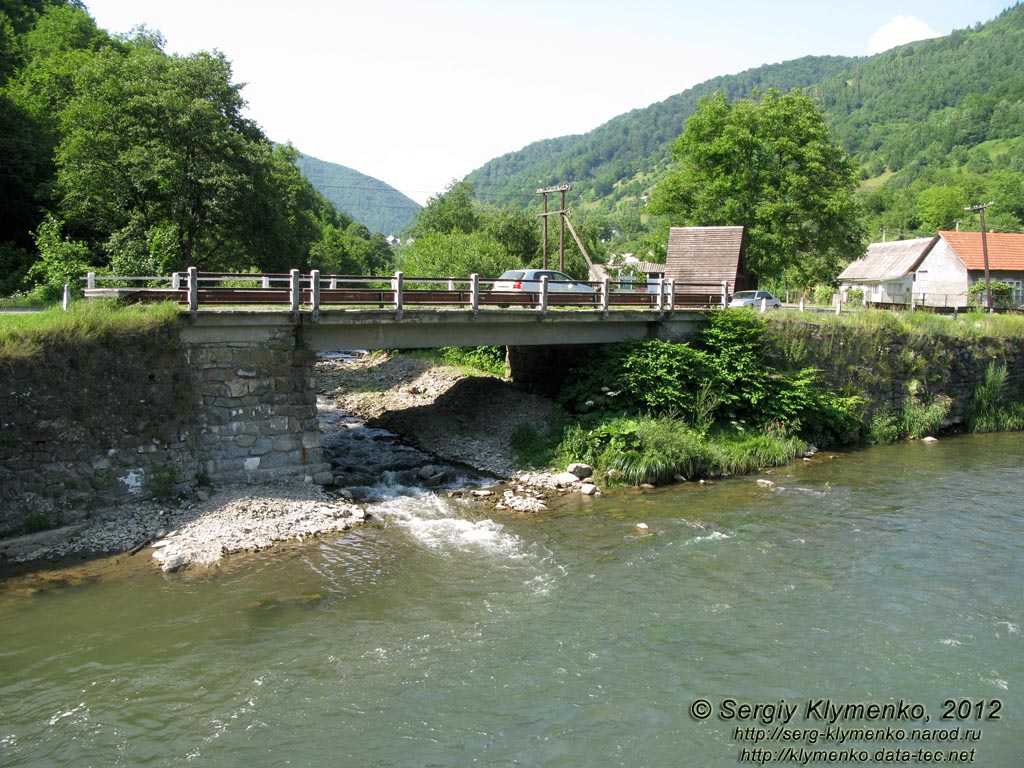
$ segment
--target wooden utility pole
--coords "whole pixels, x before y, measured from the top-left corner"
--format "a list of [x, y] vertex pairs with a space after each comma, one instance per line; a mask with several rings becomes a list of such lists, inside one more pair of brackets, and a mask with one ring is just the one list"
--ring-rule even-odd
[[[566, 192], [571, 190], [571, 185], [565, 184], [556, 186], [538, 188], [535, 193], [543, 195], [543, 212], [541, 216], [543, 224], [543, 268], [548, 269], [548, 228], [547, 219], [549, 215], [559, 215], [561, 223], [560, 228], [560, 247], [559, 270], [565, 272], [564, 260], [565, 256], [565, 217], [567, 213], [565, 205]], [[547, 195], [552, 192], [561, 192], [561, 201], [560, 210], [549, 212]]]
[[990, 280], [990, 275], [985, 222], [985, 209], [994, 204], [991, 200], [990, 202], [966, 207], [966, 211], [979, 213], [985, 281], [985, 305], [990, 314], [993, 310]]

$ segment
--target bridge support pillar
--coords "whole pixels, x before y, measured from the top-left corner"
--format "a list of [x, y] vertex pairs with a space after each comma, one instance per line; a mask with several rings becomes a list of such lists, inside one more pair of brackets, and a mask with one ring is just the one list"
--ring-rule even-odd
[[587, 352], [599, 345], [533, 345], [529, 346], [508, 346], [506, 356], [506, 372], [513, 381], [527, 389], [549, 396], [555, 396], [559, 393], [567, 375], [572, 368], [582, 361]]
[[185, 347], [198, 408], [197, 418], [200, 442], [197, 459], [200, 470], [212, 480], [223, 482], [267, 482], [272, 480], [302, 478], [322, 484], [331, 482], [330, 470], [321, 453], [316, 403], [316, 385], [313, 371], [314, 353], [297, 345], [294, 329], [286, 328], [268, 329], [263, 339], [252, 338], [230, 341], [185, 341]]

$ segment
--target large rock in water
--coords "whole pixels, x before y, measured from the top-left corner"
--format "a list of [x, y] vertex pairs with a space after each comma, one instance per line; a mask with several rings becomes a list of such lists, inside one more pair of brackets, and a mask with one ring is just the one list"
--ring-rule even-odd
[[574, 476], [580, 480], [585, 480], [593, 475], [593, 467], [587, 464], [576, 462], [569, 465], [566, 471], [573, 474]]

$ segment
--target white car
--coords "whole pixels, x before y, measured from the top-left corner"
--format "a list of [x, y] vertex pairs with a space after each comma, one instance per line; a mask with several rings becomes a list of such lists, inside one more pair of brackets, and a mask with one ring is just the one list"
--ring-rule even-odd
[[733, 295], [729, 303], [728, 307], [748, 307], [756, 309], [760, 309], [763, 303], [768, 308], [781, 308], [782, 304], [781, 300], [773, 296], [770, 292], [759, 290], [754, 290], [750, 291], [740, 291]]
[[589, 285], [577, 281], [565, 274], [554, 270], [533, 269], [507, 270], [494, 282], [492, 290], [503, 292], [515, 291], [536, 292], [541, 291], [541, 280], [545, 275], [548, 279], [548, 292], [566, 292], [595, 293], [596, 289]]

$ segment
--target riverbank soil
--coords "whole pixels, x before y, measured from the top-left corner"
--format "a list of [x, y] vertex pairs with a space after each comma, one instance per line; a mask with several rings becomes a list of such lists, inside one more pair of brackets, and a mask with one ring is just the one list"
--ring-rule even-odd
[[456, 367], [441, 365], [411, 355], [372, 353], [350, 359], [317, 361], [316, 368], [319, 396], [349, 414], [366, 420], [367, 426], [383, 428], [396, 433], [411, 445], [447, 461], [460, 463], [499, 478], [511, 478], [518, 471], [510, 441], [513, 431], [525, 422], [541, 433], [547, 432], [553, 404], [549, 399], [526, 391], [507, 381], [493, 376], [471, 375]]

